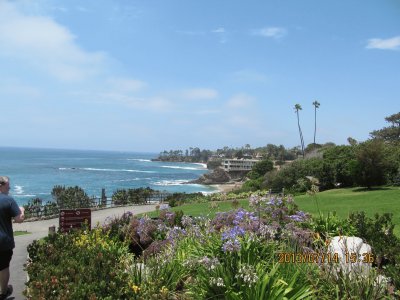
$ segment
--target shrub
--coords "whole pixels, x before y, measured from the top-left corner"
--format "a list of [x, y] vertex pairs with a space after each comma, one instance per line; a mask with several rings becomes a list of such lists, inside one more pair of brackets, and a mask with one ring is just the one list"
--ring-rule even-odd
[[91, 199], [89, 197], [82, 188], [77, 186], [73, 187], [55, 186], [52, 191], [52, 195], [60, 209], [86, 208], [91, 207], [92, 203]]
[[129, 285], [129, 278], [125, 270], [132, 262], [126, 247], [123, 243], [111, 237], [99, 227], [89, 232], [79, 231], [68, 234], [58, 234], [48, 237], [42, 242], [34, 242], [28, 249], [30, 260], [27, 265], [26, 269], [29, 275], [29, 279], [25, 293], [28, 298], [35, 299], [120, 299], [133, 297], [133, 292]]
[[392, 222], [392, 214], [386, 213], [381, 215], [375, 214], [374, 219], [367, 217], [364, 212], [355, 212], [349, 215], [349, 222], [356, 228], [356, 235], [366, 240], [371, 246], [375, 259], [375, 263], [380, 270], [383, 270], [386, 275], [392, 278], [397, 289], [400, 289], [400, 239], [393, 234], [394, 225]]
[[112, 198], [112, 202], [116, 205], [124, 205], [128, 204], [129, 200], [129, 198], [128, 194], [126, 190], [117, 190], [117, 191], [113, 193]]

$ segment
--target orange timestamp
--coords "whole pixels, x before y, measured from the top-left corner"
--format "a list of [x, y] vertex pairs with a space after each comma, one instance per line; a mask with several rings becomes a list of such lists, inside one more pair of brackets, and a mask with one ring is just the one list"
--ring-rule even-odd
[[369, 252], [363, 253], [359, 255], [354, 252], [345, 252], [343, 257], [339, 256], [339, 253], [326, 253], [316, 252], [310, 253], [288, 252], [279, 252], [278, 255], [278, 263], [293, 263], [297, 264], [302, 263], [337, 263], [341, 262], [348, 263], [370, 263], [374, 262], [374, 258], [373, 254]]

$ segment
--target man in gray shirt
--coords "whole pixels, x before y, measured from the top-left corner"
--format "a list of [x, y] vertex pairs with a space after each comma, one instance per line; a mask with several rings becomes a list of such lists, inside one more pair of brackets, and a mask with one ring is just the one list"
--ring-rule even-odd
[[10, 185], [9, 178], [5, 176], [0, 176], [0, 300], [3, 300], [12, 294], [12, 286], [8, 284], [10, 276], [10, 272], [9, 267], [15, 245], [12, 226], [12, 218], [15, 222], [20, 223], [24, 221], [24, 208], [18, 206], [15, 200], [9, 196]]

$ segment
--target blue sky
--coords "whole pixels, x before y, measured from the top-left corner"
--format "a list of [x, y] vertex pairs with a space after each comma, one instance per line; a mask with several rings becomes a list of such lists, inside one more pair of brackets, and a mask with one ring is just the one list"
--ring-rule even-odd
[[170, 149], [239, 147], [249, 144], [256, 147], [272, 143], [291, 147], [299, 145], [296, 115], [293, 108], [296, 103], [301, 105], [300, 119], [306, 144], [313, 142], [314, 108], [311, 103], [316, 100], [322, 103], [317, 113], [317, 143], [346, 144], [349, 136], [361, 141], [368, 139], [370, 131], [386, 126], [385, 117], [400, 111], [400, 2], [396, 0], [304, 1], [169, 0], [141, 1], [13, 0], [0, 0], [0, 56], [1, 146], [143, 151], [157, 152]]

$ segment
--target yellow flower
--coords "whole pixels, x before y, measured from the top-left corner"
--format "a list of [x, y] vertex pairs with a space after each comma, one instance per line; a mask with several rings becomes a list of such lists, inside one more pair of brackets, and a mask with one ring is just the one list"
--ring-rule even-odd
[[164, 286], [163, 286], [160, 291], [162, 295], [164, 295], [168, 294], [168, 288], [167, 288]]
[[140, 291], [140, 287], [136, 285], [133, 284], [132, 287], [133, 292], [136, 294], [138, 294]]
[[318, 240], [322, 239], [321, 238], [318, 232], [316, 233], [314, 233], [314, 239]]

